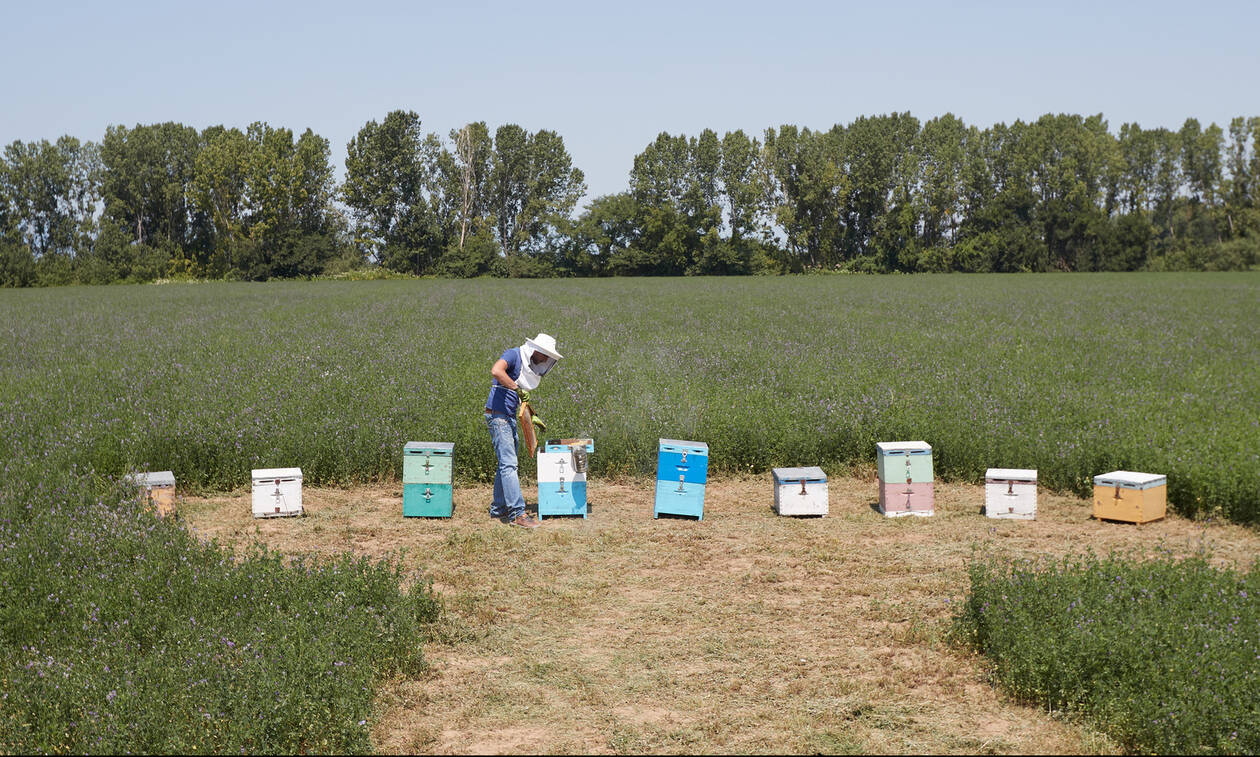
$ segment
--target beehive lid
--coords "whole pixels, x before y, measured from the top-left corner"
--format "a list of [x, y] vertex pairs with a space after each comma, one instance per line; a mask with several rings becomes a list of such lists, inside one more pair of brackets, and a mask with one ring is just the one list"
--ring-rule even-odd
[[1114, 471], [1109, 473], [1095, 476], [1094, 482], [1096, 486], [1119, 486], [1124, 488], [1145, 489], [1166, 484], [1166, 475], [1126, 471]]
[[301, 468], [293, 467], [291, 468], [252, 469], [252, 477], [255, 482], [279, 479], [296, 479], [300, 481], [302, 478]]
[[709, 449], [707, 444], [702, 442], [668, 439], [661, 438], [659, 441], [659, 450], [669, 452], [683, 452], [707, 455]]
[[406, 443], [404, 450], [404, 454], [420, 455], [442, 455], [449, 456], [453, 455], [453, 450], [454, 444], [447, 442], [427, 442], [411, 441]]
[[775, 468], [772, 470], [775, 483], [790, 482], [822, 483], [827, 481], [825, 472], [818, 466], [807, 467]]
[[1033, 469], [1015, 469], [989, 468], [986, 472], [986, 480], [991, 481], [997, 480], [1002, 481], [1019, 481], [1036, 482], [1037, 478], [1037, 470]]
[[172, 471], [161, 471], [159, 472], [140, 472], [127, 475], [124, 480], [137, 486], [156, 487], [175, 487], [175, 478]]
[[566, 452], [576, 448], [584, 448], [588, 454], [593, 454], [594, 449], [593, 444], [593, 439], [585, 438], [567, 438], [563, 439], [551, 439], [546, 441], [543, 446], [543, 452]]
[[900, 442], [883, 442], [877, 443], [878, 454], [919, 454], [931, 452], [931, 446], [924, 441], [902, 441]]

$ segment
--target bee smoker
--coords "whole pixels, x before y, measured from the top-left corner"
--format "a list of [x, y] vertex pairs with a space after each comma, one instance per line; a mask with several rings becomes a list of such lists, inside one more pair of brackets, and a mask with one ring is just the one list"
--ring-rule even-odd
[[574, 445], [572, 448], [573, 463], [574, 469], [576, 473], [586, 473], [587, 469], [587, 452], [584, 446]]

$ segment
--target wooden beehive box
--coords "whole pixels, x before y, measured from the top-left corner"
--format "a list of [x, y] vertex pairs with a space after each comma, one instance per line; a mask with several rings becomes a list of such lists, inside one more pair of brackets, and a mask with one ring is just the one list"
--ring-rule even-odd
[[814, 467], [774, 468], [772, 472], [775, 492], [775, 511], [782, 516], [825, 516], [828, 511], [828, 491], [826, 474], [821, 468]]
[[708, 444], [701, 442], [666, 439], [660, 439], [658, 449], [658, 465], [654, 511], [654, 518], [663, 514], [684, 515], [702, 519], [709, 454]]
[[1037, 487], [1037, 471], [1033, 469], [1011, 469], [991, 468], [986, 471], [985, 498], [985, 514], [992, 518], [1022, 519], [1031, 520], [1036, 517]]
[[1166, 516], [1166, 475], [1126, 471], [1114, 471], [1094, 477], [1094, 499], [1093, 514], [1095, 518], [1128, 522], [1140, 524], [1161, 519]]
[[877, 442], [877, 464], [879, 480], [879, 510], [889, 517], [912, 515], [917, 516], [930, 516], [934, 514], [934, 485], [932, 449], [925, 441]]
[[302, 515], [302, 473], [300, 468], [290, 468], [252, 469], [252, 510], [254, 518], [266, 518]]
[[143, 503], [153, 508], [159, 516], [166, 516], [174, 511], [175, 497], [175, 477], [171, 471], [162, 471], [158, 472], [145, 472], [131, 474], [125, 479], [137, 487], [139, 500]]
[[403, 517], [451, 517], [453, 513], [453, 442], [423, 442], [413, 441], [406, 444], [403, 451]]
[[588, 515], [587, 492], [587, 456], [594, 452], [593, 439], [553, 439], [545, 442], [537, 453], [538, 469], [538, 514], [540, 519], [547, 516], [580, 515], [584, 518]]

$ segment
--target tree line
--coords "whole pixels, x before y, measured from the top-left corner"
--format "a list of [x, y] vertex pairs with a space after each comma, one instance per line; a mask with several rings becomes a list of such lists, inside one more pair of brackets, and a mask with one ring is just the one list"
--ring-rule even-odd
[[1234, 118], [1226, 129], [1189, 118], [1179, 130], [1125, 124], [1114, 134], [1102, 116], [1054, 115], [981, 129], [948, 114], [923, 123], [907, 112], [862, 118], [821, 132], [786, 124], [757, 136], [705, 129], [696, 136], [661, 134], [634, 159], [625, 191], [596, 198], [576, 212], [587, 185], [557, 132], [475, 122], [442, 136], [423, 132], [418, 114], [400, 110], [364, 125], [346, 147], [344, 180], [338, 185], [328, 141], [309, 130], [301, 134], [259, 122], [242, 130], [215, 125], [201, 131], [178, 123], [109, 127], [99, 144], [70, 137], [7, 145], [0, 160], [0, 284], [8, 286], [148, 280], [177, 277], [262, 280], [376, 269], [421, 275], [567, 276], [741, 274], [831, 270], [869, 272], [959, 271], [1238, 270], [1260, 263], [1260, 117]]

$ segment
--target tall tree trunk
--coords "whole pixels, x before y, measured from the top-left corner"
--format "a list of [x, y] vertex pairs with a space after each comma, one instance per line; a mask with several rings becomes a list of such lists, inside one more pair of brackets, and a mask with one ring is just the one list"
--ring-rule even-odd
[[473, 164], [474, 157], [469, 126], [466, 125], [459, 133], [457, 141], [457, 151], [463, 164], [462, 169], [462, 194], [460, 239], [459, 246], [461, 251], [463, 250], [468, 226], [472, 202]]

